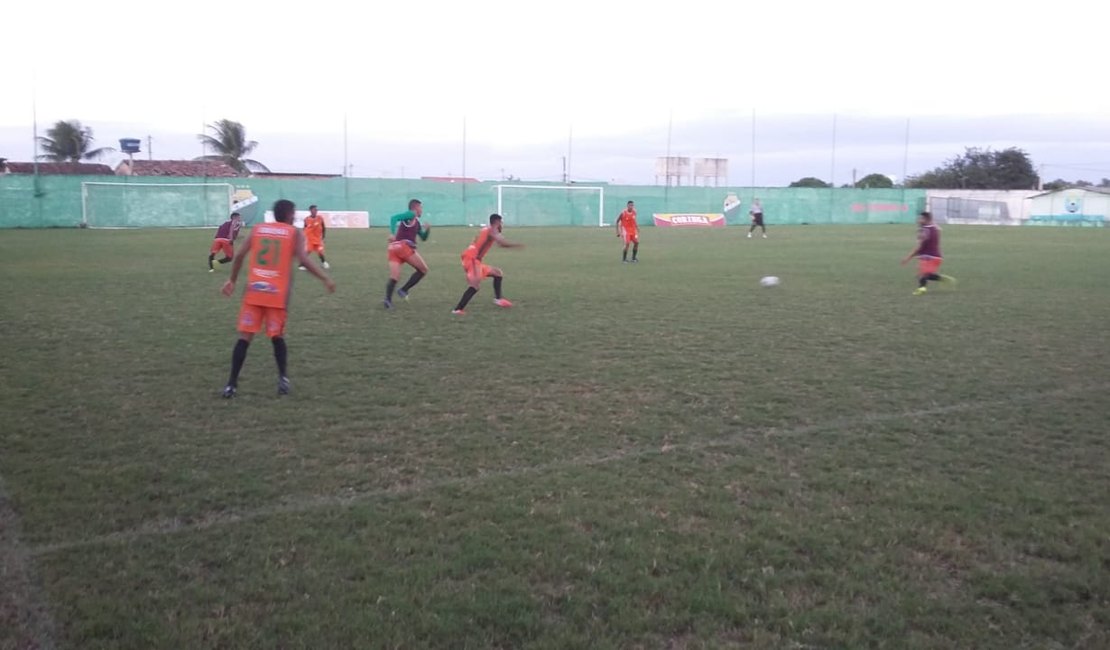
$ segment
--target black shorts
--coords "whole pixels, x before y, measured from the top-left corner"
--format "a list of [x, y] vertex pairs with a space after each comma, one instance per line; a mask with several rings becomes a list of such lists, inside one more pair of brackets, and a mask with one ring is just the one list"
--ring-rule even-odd
[[763, 213], [757, 213], [752, 216], [752, 224], [756, 226], [764, 226]]

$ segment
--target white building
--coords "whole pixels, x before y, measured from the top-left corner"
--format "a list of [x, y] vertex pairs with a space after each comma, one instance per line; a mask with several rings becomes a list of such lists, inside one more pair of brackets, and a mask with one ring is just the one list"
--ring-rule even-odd
[[1051, 225], [1103, 227], [1110, 221], [1110, 188], [1085, 187], [1087, 188], [1073, 188], [1047, 192], [1033, 196], [1027, 225]]

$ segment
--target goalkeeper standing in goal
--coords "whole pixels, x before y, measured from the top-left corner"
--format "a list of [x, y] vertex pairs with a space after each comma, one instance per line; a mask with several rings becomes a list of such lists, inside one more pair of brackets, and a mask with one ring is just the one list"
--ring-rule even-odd
[[216, 254], [222, 252], [224, 257], [219, 260], [220, 265], [233, 261], [233, 244], [240, 232], [242, 224], [240, 214], [236, 212], [231, 214], [229, 220], [220, 225], [210, 248], [210, 254], [208, 260], [209, 272], [214, 272], [213, 264]]

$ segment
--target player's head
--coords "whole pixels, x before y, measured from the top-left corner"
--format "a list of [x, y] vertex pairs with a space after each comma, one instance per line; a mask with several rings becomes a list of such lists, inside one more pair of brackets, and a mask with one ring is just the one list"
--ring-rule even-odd
[[630, 200], [627, 203], [627, 208], [629, 209], [633, 209], [634, 207], [634, 201]]
[[495, 228], [499, 232], [501, 232], [503, 227], [503, 219], [501, 215], [495, 213], [490, 215], [489, 220], [490, 227]]
[[234, 212], [230, 215], [230, 219], [233, 221], [237, 221], [241, 220], [241, 216], [239, 212]]
[[312, 216], [316, 216], [317, 212], [317, 206], [314, 204], [309, 206], [309, 211]]
[[294, 223], [295, 205], [291, 200], [282, 199], [275, 202], [272, 210], [276, 221], [282, 223], [290, 224]]
[[933, 221], [933, 217], [930, 211], [923, 211], [919, 213], [918, 219], [918, 223], [922, 225], [930, 225]]
[[422, 202], [417, 199], [411, 199], [408, 204], [408, 210], [413, 213], [419, 218], [422, 214]]

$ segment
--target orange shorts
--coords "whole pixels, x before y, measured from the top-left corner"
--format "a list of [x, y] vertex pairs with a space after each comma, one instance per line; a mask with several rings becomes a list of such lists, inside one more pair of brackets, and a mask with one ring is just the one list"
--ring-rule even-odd
[[310, 241], [306, 240], [306, 252], [311, 253], [315, 252], [320, 254], [324, 254], [325, 248], [323, 240], [315, 241]]
[[926, 257], [919, 258], [919, 275], [926, 275], [935, 274], [941, 266], [943, 261], [942, 258]]
[[225, 257], [233, 257], [233, 246], [231, 240], [222, 238], [213, 239], [213, 242], [210, 248], [210, 254], [214, 255], [222, 251]]
[[463, 267], [466, 273], [468, 280], [481, 280], [489, 276], [492, 269], [476, 257], [464, 255], [461, 259]]
[[632, 243], [637, 243], [637, 245], [639, 241], [638, 236], [638, 230], [631, 230], [624, 229], [622, 232], [622, 237], [625, 245]]
[[238, 320], [238, 332], [256, 334], [262, 330], [263, 323], [265, 323], [267, 337], [271, 338], [283, 336], [287, 318], [287, 309], [267, 307], [243, 303]]
[[405, 263], [416, 253], [415, 248], [405, 241], [394, 241], [389, 244], [388, 249], [388, 258], [390, 263]]

